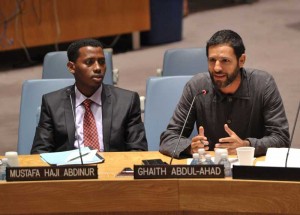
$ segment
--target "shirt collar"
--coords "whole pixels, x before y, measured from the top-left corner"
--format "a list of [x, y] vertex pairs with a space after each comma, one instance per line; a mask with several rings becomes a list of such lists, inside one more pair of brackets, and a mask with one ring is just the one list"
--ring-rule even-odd
[[241, 73], [241, 83], [237, 90], [234, 94], [229, 94], [231, 95], [224, 94], [213, 86], [214, 91], [215, 93], [214, 97], [214, 101], [221, 101], [229, 96], [233, 97], [231, 98], [245, 99], [249, 99], [250, 97], [250, 92], [248, 80], [247, 74], [245, 69], [243, 68], [242, 67], [240, 71]]
[[102, 85], [98, 88], [92, 96], [88, 97], [87, 97], [81, 93], [78, 89], [76, 85], [75, 84], [75, 88], [76, 104], [76, 109], [80, 104], [81, 106], [82, 102], [86, 99], [91, 99], [92, 101], [100, 106], [102, 105], [101, 97], [102, 91]]
[[236, 98], [245, 99], [249, 99], [250, 97], [249, 81], [248, 78], [246, 71], [243, 67], [241, 70], [241, 83], [238, 89], [237, 90], [232, 96]]

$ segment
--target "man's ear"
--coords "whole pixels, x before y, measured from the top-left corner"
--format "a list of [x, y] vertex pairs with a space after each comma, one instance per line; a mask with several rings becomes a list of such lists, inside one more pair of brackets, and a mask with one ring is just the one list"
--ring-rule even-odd
[[239, 66], [241, 69], [244, 65], [246, 60], [246, 55], [244, 54], [243, 53], [239, 59]]
[[75, 64], [71, 61], [70, 60], [67, 64], [68, 69], [70, 73], [74, 74], [75, 72]]

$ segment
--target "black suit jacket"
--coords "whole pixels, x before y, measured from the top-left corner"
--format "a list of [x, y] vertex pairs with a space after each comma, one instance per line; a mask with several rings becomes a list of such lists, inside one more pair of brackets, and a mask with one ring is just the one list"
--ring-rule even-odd
[[[103, 84], [102, 95], [102, 112], [103, 134], [103, 139], [105, 151], [120, 151], [143, 150], [148, 150], [145, 134], [144, 125], [141, 119], [140, 103], [138, 93]], [[31, 151], [32, 154], [48, 152], [54, 152], [70, 150], [74, 149], [75, 133], [75, 127], [71, 105], [67, 89], [71, 89], [71, 96], [73, 101], [73, 105], [75, 105], [75, 89], [74, 85], [63, 89], [43, 95], [42, 102], [40, 120], [37, 127]]]

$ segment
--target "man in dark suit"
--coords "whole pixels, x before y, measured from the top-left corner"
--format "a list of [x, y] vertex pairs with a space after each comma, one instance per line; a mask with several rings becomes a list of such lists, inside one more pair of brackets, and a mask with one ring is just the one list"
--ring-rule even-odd
[[[105, 60], [102, 44], [98, 41], [93, 39], [86, 39], [73, 42], [68, 49], [68, 57], [69, 61], [67, 65], [70, 72], [75, 76], [75, 85], [44, 95], [42, 99], [41, 114], [39, 123], [37, 127], [31, 151], [32, 154], [48, 152], [54, 152], [70, 150], [85, 146], [91, 146], [101, 151], [132, 151], [136, 150], [141, 151], [147, 150], [147, 143], [143, 123], [141, 119], [141, 115], [139, 97], [137, 93], [122, 89], [113, 86], [102, 84], [106, 69]], [[90, 105], [87, 110], [85, 104], [87, 100]], [[75, 117], [77, 131], [78, 135], [76, 133], [74, 122]], [[92, 121], [86, 122], [87, 118]], [[73, 112], [71, 103], [73, 105]]]

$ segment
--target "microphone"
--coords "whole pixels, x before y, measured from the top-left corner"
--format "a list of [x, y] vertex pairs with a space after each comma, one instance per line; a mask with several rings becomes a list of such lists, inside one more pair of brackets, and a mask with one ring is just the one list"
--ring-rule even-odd
[[68, 96], [70, 101], [71, 107], [73, 118], [74, 123], [75, 127], [75, 140], [77, 140], [78, 147], [79, 151], [79, 155], [81, 162], [82, 166], [83, 165], [83, 161], [82, 156], [81, 148], [79, 144], [79, 137], [76, 124], [75, 112], [73, 107], [73, 103], [71, 95], [71, 90], [69, 87], [66, 91], [66, 92]]
[[300, 100], [299, 102], [298, 109], [296, 114], [296, 118], [295, 119], [293, 129], [291, 135], [290, 142], [287, 153], [286, 157], [285, 166], [286, 167], [287, 167], [287, 163], [289, 155], [290, 149], [291, 147], [294, 134], [294, 133], [298, 119], [298, 117], [300, 109]]
[[178, 141], [175, 147], [171, 157], [170, 164], [171, 165], [175, 154], [179, 145], [181, 138], [187, 122], [187, 120], [189, 116], [195, 100], [198, 95], [205, 95], [210, 91], [202, 89], [204, 90], [202, 90], [202, 91], [198, 93], [194, 96], [192, 101], [188, 112], [185, 119], [182, 129], [180, 133]]

